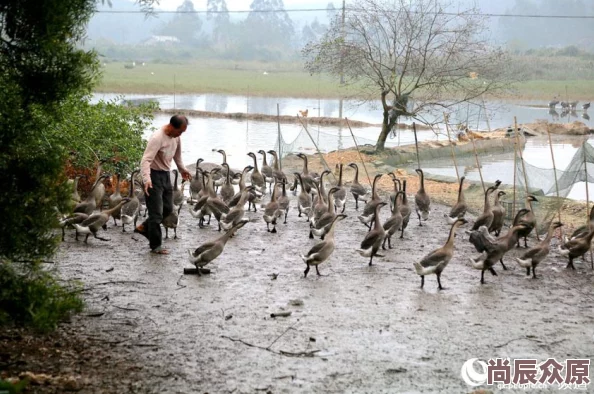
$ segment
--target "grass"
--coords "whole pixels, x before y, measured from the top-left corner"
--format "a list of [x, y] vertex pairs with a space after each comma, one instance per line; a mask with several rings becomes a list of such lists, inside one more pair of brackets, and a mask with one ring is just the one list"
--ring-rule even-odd
[[[149, 63], [144, 66], [138, 65], [133, 68], [125, 68], [125, 63], [106, 63], [103, 78], [95, 91], [102, 92], [119, 93], [170, 94], [209, 93], [280, 97], [330, 98], [349, 96], [352, 92], [340, 86], [337, 80], [322, 76], [312, 76], [303, 70], [300, 64], [240, 63], [230, 62], [212, 62], [196, 64], [171, 64]], [[556, 95], [569, 100], [591, 100], [594, 89], [594, 80], [530, 80], [514, 85], [514, 91], [503, 97], [509, 99], [550, 100]]]

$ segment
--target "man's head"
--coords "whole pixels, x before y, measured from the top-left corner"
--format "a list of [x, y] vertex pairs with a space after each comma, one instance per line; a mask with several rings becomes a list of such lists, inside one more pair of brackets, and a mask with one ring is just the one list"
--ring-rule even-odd
[[172, 116], [168, 125], [167, 126], [167, 134], [171, 137], [179, 137], [187, 128], [189, 122], [186, 116], [182, 115], [176, 115]]

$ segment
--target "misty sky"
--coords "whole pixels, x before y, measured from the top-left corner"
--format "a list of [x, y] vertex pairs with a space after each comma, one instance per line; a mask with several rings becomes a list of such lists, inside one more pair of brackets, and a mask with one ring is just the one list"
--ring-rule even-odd
[[[285, 9], [298, 8], [320, 8], [325, 9], [327, 5], [331, 0], [322, 1], [318, 0], [284, 0]], [[249, 10], [250, 0], [226, 0], [226, 3], [229, 10]], [[167, 10], [174, 10], [183, 3], [184, 0], [159, 0], [159, 5], [155, 8]], [[206, 0], [195, 0], [193, 1], [195, 9], [199, 10], [206, 9]], [[342, 4], [342, 0], [334, 0], [333, 2], [336, 8], [337, 7]]]

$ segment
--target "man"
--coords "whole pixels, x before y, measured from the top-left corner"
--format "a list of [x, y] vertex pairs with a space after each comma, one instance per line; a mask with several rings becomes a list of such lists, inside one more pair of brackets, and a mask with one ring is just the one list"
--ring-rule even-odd
[[172, 158], [183, 178], [191, 181], [191, 175], [184, 165], [181, 159], [181, 134], [186, 131], [189, 121], [184, 115], [175, 115], [171, 117], [170, 122], [152, 135], [149, 140], [141, 161], [141, 172], [144, 184], [144, 190], [148, 212], [148, 219], [133, 231], [141, 234], [149, 239], [151, 252], [157, 254], [169, 254], [168, 250], [162, 248], [162, 240], [161, 223], [163, 218], [168, 216], [173, 210], [173, 189], [170, 176]]

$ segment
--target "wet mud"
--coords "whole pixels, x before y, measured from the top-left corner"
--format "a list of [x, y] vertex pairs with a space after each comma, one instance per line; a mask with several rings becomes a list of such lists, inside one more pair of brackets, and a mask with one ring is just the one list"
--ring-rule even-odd
[[[430, 218], [421, 228], [414, 212], [403, 239], [394, 239], [384, 258], [375, 258], [372, 267], [356, 251], [368, 230], [358, 220], [352, 199], [347, 202], [346, 217], [336, 227], [336, 249], [329, 261], [320, 266], [321, 277], [312, 269], [304, 279], [305, 265], [298, 255], [305, 254], [318, 240], [309, 240], [306, 218], [298, 218], [294, 199], [286, 224], [278, 224], [276, 234], [267, 232], [261, 208], [246, 215], [252, 220], [229, 241], [222, 255], [206, 267], [211, 269], [209, 276], [183, 275], [184, 267], [190, 267], [187, 250], [219, 236], [214, 218], [209, 227], [199, 228], [187, 205], [183, 207], [176, 240], [171, 230], [165, 244], [171, 255], [150, 255], [147, 241], [138, 234], [124, 233], [111, 222], [106, 234], [108, 243], [90, 238], [87, 244], [74, 240], [74, 234], [69, 232], [56, 260], [62, 276], [84, 282], [87, 311], [72, 320], [69, 331], [114, 354], [124, 354], [138, 365], [132, 382], [125, 372], [109, 364], [116, 379], [122, 379], [121, 392], [295, 393], [357, 392], [460, 393], [473, 391], [459, 375], [464, 362], [471, 358], [491, 359], [496, 357], [548, 359], [591, 358], [594, 354], [594, 320], [593, 273], [589, 263], [577, 262], [575, 271], [565, 269], [566, 259], [554, 251], [538, 268], [539, 279], [532, 279], [511, 259], [525, 250], [512, 250], [505, 258], [509, 271], [496, 266], [497, 276], [486, 275], [486, 284], [480, 285], [480, 272], [471, 268], [467, 258], [477, 254], [461, 226], [456, 237], [454, 258], [441, 276], [445, 290], [439, 291], [435, 276], [426, 277], [424, 290], [412, 264], [445, 243], [449, 229], [443, 216], [450, 208], [434, 204]], [[91, 379], [81, 392], [101, 392], [101, 382]], [[388, 207], [383, 207], [382, 219], [389, 217]]]

